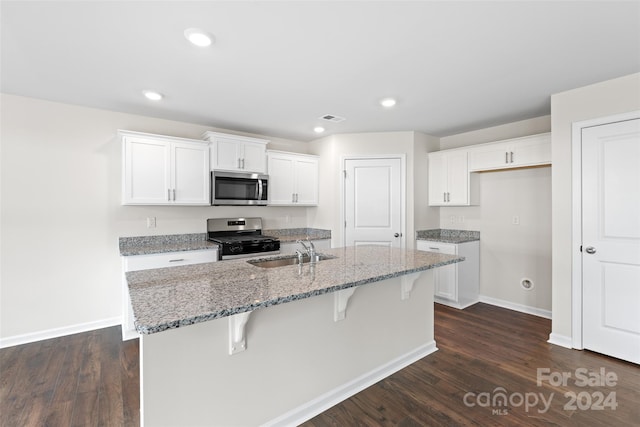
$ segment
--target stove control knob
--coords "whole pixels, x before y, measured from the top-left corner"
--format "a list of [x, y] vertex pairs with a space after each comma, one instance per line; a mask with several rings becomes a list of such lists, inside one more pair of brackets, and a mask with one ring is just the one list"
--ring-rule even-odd
[[240, 245], [231, 245], [229, 248], [230, 252], [235, 253], [240, 253], [242, 250], [242, 246]]

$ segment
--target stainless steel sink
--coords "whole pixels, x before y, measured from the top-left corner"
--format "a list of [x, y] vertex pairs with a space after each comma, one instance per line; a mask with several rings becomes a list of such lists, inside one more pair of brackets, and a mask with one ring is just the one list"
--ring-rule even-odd
[[[289, 256], [280, 256], [264, 259], [256, 259], [248, 260], [247, 262], [255, 266], [263, 268], [273, 268], [286, 266], [291, 265], [298, 265], [298, 257], [295, 255], [291, 255]], [[318, 262], [329, 259], [335, 259], [337, 256], [321, 254], [316, 254], [315, 258], [315, 262]], [[310, 261], [309, 256], [304, 255], [303, 258], [303, 263], [309, 263]]]

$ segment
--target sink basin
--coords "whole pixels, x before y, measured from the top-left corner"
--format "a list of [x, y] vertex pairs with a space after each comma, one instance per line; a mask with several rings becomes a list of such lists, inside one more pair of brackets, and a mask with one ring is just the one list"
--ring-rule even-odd
[[[291, 255], [289, 256], [279, 256], [270, 258], [266, 258], [249, 260], [247, 262], [255, 266], [263, 268], [273, 268], [286, 266], [291, 265], [298, 265], [298, 259], [297, 255]], [[316, 254], [315, 261], [317, 262], [329, 259], [333, 259], [337, 256], [321, 254]], [[303, 258], [303, 263], [309, 263], [310, 261], [309, 256], [304, 255]]]

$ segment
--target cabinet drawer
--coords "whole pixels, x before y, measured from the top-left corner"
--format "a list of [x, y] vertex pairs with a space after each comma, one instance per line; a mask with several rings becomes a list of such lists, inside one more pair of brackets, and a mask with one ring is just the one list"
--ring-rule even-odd
[[158, 254], [129, 256], [125, 257], [125, 271], [133, 271], [177, 266], [213, 262], [217, 261], [217, 249], [209, 249], [207, 250], [171, 252]]
[[421, 240], [417, 242], [417, 250], [435, 252], [446, 254], [450, 254], [455, 255], [457, 254], [457, 248], [455, 244], [431, 241], [423, 241]]

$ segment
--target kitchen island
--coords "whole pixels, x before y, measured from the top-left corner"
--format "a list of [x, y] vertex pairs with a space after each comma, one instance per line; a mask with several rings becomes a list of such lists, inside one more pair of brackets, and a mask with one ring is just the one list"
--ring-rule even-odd
[[360, 246], [322, 251], [331, 258], [311, 264], [264, 268], [239, 260], [132, 272], [126, 273], [137, 328], [140, 333], [141, 381], [141, 420], [143, 426], [200, 425], [214, 426], [283, 425], [297, 424], [436, 350], [433, 334], [433, 296], [432, 269], [463, 260], [456, 256], [372, 246]]

